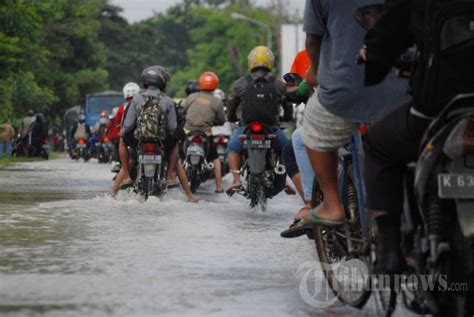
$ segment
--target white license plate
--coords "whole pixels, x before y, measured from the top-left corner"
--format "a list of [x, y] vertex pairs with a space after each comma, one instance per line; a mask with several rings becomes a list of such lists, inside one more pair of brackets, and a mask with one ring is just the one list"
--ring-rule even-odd
[[244, 143], [244, 147], [248, 149], [266, 149], [271, 148], [271, 140], [245, 140]]
[[139, 158], [139, 162], [145, 164], [160, 164], [162, 163], [162, 159], [161, 155], [140, 155]]
[[461, 199], [469, 199], [474, 198], [474, 174], [438, 174], [438, 193], [440, 198]]
[[187, 155], [195, 155], [204, 156], [204, 149], [202, 147], [194, 145], [190, 145], [187, 150]]
[[77, 144], [77, 148], [85, 148], [86, 146], [86, 144]]

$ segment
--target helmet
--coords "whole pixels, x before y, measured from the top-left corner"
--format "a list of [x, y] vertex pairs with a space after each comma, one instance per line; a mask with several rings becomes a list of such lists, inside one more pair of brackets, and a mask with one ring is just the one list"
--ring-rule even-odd
[[140, 88], [139, 85], [133, 82], [128, 82], [123, 88], [124, 99], [127, 99], [132, 97], [140, 92]]
[[156, 65], [157, 66], [152, 66], [145, 68], [142, 72], [141, 76], [144, 85], [157, 87], [162, 90], [166, 89], [167, 84], [171, 77], [170, 72], [164, 67]]
[[199, 90], [198, 82], [195, 80], [188, 80], [188, 82], [186, 84], [185, 91], [187, 96], [188, 96], [193, 93], [198, 92]]
[[224, 100], [225, 99], [225, 95], [224, 91], [220, 89], [218, 89], [214, 90], [214, 93], [213, 93], [215, 97], [221, 100]]
[[108, 123], [108, 118], [106, 117], [101, 117], [99, 120], [99, 124], [102, 125], [104, 125]]
[[214, 91], [217, 87], [219, 83], [219, 80], [217, 75], [213, 72], [211, 72], [207, 71], [207, 72], [202, 73], [200, 77], [199, 78], [199, 88], [204, 91]]
[[85, 115], [81, 113], [81, 114], [78, 115], [77, 120], [79, 123], [84, 123], [86, 119]]
[[258, 46], [251, 50], [251, 51], [248, 56], [248, 66], [251, 71], [256, 68], [262, 67], [271, 70], [273, 66], [274, 60], [274, 56], [272, 52], [268, 47], [264, 46]]
[[34, 116], [34, 111], [32, 110], [28, 110], [27, 115], [30, 116]]
[[108, 118], [109, 116], [107, 111], [102, 111], [100, 114], [100, 118]]

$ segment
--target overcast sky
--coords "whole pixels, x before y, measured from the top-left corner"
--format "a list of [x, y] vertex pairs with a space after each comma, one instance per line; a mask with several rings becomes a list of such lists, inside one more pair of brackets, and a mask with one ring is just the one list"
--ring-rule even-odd
[[[177, 3], [181, 2], [181, 0], [109, 0], [113, 4], [121, 7], [124, 9], [123, 16], [131, 23], [145, 19], [153, 15], [153, 11], [160, 12], [164, 11], [171, 6]], [[299, 16], [301, 16], [304, 10], [305, 0], [289, 0], [290, 5], [288, 11], [293, 16], [298, 9]], [[257, 4], [265, 6], [266, 4], [270, 3], [270, 0], [254, 0]]]

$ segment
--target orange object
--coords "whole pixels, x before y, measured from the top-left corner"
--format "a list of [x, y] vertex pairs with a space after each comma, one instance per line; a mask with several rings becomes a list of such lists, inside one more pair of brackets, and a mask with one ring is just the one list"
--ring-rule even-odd
[[205, 72], [200, 75], [198, 83], [199, 83], [199, 88], [204, 91], [214, 91], [217, 87], [219, 83], [219, 80], [217, 75], [213, 72]]
[[306, 74], [308, 70], [311, 66], [311, 62], [307, 53], [306, 50], [301, 50], [303, 51], [298, 52], [293, 62], [291, 69], [291, 73], [296, 73], [300, 75], [303, 79], [306, 78]]

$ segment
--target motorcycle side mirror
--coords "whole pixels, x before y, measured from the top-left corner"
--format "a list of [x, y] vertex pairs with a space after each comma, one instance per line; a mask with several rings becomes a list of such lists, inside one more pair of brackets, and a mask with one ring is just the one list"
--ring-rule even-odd
[[357, 9], [354, 15], [354, 17], [359, 24], [360, 25], [366, 30], [368, 30], [372, 28], [376, 23], [379, 18], [383, 12], [385, 8], [385, 4], [377, 4], [373, 5], [369, 5], [361, 7]]
[[295, 73], [287, 73], [283, 76], [283, 80], [284, 80], [286, 84], [298, 86], [303, 80], [303, 79], [299, 74]]

